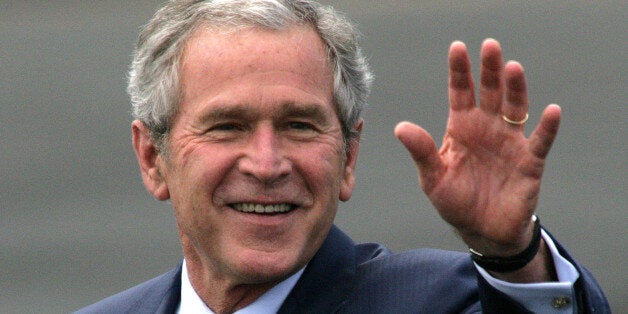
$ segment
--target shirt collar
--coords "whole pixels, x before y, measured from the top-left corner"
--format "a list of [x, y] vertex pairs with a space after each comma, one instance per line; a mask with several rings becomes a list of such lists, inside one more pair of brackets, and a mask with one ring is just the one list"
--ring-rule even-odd
[[[305, 266], [297, 272], [283, 281], [276, 285], [265, 293], [252, 303], [245, 307], [233, 313], [235, 314], [247, 314], [276, 313], [279, 309], [301, 276], [305, 268]], [[181, 286], [181, 300], [176, 314], [185, 313], [215, 314], [202, 300], [193, 288], [189, 279], [185, 258], [182, 265]]]

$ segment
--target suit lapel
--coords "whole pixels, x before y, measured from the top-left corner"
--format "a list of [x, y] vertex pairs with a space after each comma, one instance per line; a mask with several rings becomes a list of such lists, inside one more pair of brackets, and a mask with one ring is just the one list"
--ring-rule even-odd
[[180, 263], [178, 267], [167, 273], [164, 279], [165, 289], [161, 292], [156, 293], [154, 301], [146, 300], [144, 301], [155, 304], [158, 306], [153, 313], [168, 314], [175, 313], [180, 303], [181, 291], [181, 283], [182, 263]]
[[337, 311], [346, 300], [355, 283], [356, 267], [354, 242], [334, 225], [328, 235], [322, 246], [307, 266], [303, 274], [283, 304], [278, 313], [332, 313]]

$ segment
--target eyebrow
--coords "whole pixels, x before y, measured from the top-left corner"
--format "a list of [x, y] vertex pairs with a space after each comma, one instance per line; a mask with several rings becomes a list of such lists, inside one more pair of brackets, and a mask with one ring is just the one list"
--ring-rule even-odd
[[328, 124], [330, 119], [328, 115], [333, 114], [333, 111], [329, 112], [321, 105], [312, 103], [308, 104], [302, 104], [288, 103], [281, 107], [280, 113], [282, 117], [301, 117], [311, 119], [316, 122], [320, 124]]
[[[321, 105], [314, 103], [299, 104], [291, 102], [282, 105], [277, 116], [281, 118], [305, 118], [310, 119], [320, 124], [329, 124], [329, 115], [334, 113], [334, 111], [329, 112]], [[203, 121], [215, 121], [235, 119], [253, 120], [259, 113], [255, 110], [250, 110], [256, 106], [240, 105], [229, 105], [227, 106], [215, 108], [201, 115], [200, 120]]]
[[215, 108], [201, 115], [201, 121], [213, 121], [226, 120], [238, 118], [251, 118], [254, 114], [244, 106], [238, 105], [236, 106], [230, 106]]

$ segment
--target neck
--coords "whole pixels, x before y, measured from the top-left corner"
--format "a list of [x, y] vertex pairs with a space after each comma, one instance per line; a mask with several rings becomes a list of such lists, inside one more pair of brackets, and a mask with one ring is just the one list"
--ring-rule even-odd
[[211, 271], [217, 269], [211, 262], [202, 260], [193, 250], [186, 249], [184, 244], [184, 253], [189, 280], [194, 290], [208, 307], [215, 313], [219, 314], [226, 313], [232, 313], [247, 306], [256, 300], [278, 283], [278, 281], [264, 282], [259, 283], [255, 282], [248, 282], [243, 279], [230, 276], [221, 275], [215, 271]]

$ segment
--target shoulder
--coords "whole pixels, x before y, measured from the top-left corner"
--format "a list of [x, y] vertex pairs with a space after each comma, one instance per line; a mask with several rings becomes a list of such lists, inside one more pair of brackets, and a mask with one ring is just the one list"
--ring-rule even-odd
[[475, 277], [473, 265], [469, 256], [467, 253], [428, 248], [418, 249], [397, 253], [393, 253], [384, 246], [374, 243], [355, 244], [356, 260], [359, 271], [372, 273], [387, 272], [414, 272], [432, 274], [436, 273], [440, 274], [449, 273], [468, 274]]
[[170, 308], [178, 306], [180, 296], [181, 266], [180, 265], [168, 272], [150, 280], [124, 291], [104, 299], [83, 309], [78, 310], [76, 313], [153, 313], [160, 312], [160, 309]]
[[415, 282], [434, 284], [443, 281], [443, 286], [447, 283], [456, 283], [456, 281], [469, 282], [476, 288], [477, 284], [476, 277], [476, 271], [468, 253], [426, 248], [407, 251], [399, 253], [394, 253], [383, 245], [375, 243], [368, 243], [356, 244], [342, 232], [333, 228], [327, 241], [334, 244], [331, 249], [321, 250], [322, 263], [327, 266], [331, 259], [336, 260], [344, 258], [346, 264], [350, 264], [357, 277], [361, 281], [390, 284], [391, 281], [398, 282]]
[[[356, 285], [348, 306], [354, 305], [363, 310], [376, 312], [380, 310], [393, 309], [398, 312], [415, 312], [418, 305], [422, 312], [464, 312], [473, 309], [479, 309], [479, 295], [475, 269], [468, 255], [464, 253], [433, 249], [419, 249], [395, 254], [391, 253], [377, 255], [373, 258], [360, 261], [357, 267]], [[444, 302], [434, 302], [440, 299]], [[359, 244], [357, 250], [361, 249]]]

